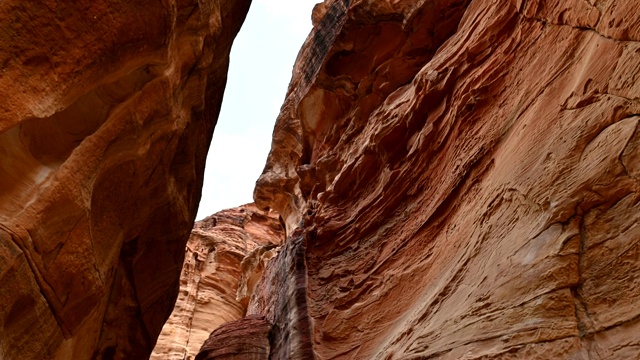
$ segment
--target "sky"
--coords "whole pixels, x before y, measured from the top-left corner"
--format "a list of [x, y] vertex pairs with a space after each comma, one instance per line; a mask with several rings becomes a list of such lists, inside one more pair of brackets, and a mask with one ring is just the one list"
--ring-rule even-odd
[[273, 127], [286, 93], [296, 56], [312, 27], [311, 16], [313, 6], [321, 0], [254, 0], [243, 26], [235, 40], [231, 51], [228, 78], [221, 111], [207, 159], [202, 197], [196, 219], [200, 220], [221, 210], [252, 202], [253, 188], [264, 167], [270, 147]]

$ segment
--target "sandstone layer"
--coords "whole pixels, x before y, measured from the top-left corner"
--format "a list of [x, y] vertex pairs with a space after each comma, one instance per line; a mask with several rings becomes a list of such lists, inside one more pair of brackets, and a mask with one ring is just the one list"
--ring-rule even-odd
[[[226, 322], [240, 319], [245, 315], [249, 298], [255, 285], [266, 264], [277, 253], [277, 247], [283, 240], [284, 234], [277, 215], [273, 212], [267, 213], [260, 211], [252, 203], [237, 208], [225, 210], [196, 223], [187, 244], [185, 259], [180, 279], [180, 292], [173, 312], [164, 326], [150, 359], [167, 360], [192, 360], [213, 331]], [[219, 348], [225, 342], [217, 339], [208, 348], [211, 356], [221, 351], [239, 346], [229, 344]], [[239, 333], [252, 332], [254, 324], [257, 328], [266, 327], [266, 335], [271, 327], [257, 319], [263, 325], [256, 325], [254, 320], [247, 323], [248, 329]], [[266, 353], [268, 356], [268, 339], [265, 334], [263, 341], [267, 346]], [[222, 337], [232, 338], [234, 331]]]
[[142, 359], [148, 357], [178, 294], [179, 277], [186, 242], [195, 217], [201, 191], [205, 159], [220, 106], [225, 83], [230, 46], [248, 10], [250, 0], [174, 1], [113, 1], [95, 0], [30, 2], [7, 0], [0, 2], [0, 199], [0, 359]]
[[212, 360], [227, 359], [250, 360], [268, 360], [270, 352], [269, 334], [272, 325], [262, 317], [254, 315], [227, 323], [216, 329], [206, 341], [195, 359], [196, 360]]
[[328, 0], [314, 8], [314, 28], [299, 55], [290, 88], [275, 127], [272, 151], [254, 194], [258, 206], [279, 211], [286, 225], [287, 242], [277, 257], [270, 262], [252, 297], [248, 313], [264, 316], [272, 325], [271, 358], [278, 359], [623, 359], [640, 358], [640, 161], [640, 1], [590, 0], [561, 1], [525, 0]]

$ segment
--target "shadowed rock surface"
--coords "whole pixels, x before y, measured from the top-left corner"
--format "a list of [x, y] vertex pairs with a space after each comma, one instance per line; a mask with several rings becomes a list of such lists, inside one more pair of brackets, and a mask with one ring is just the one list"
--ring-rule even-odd
[[[224, 210], [196, 223], [187, 244], [185, 259], [180, 280], [180, 293], [173, 312], [163, 328], [151, 358], [160, 360], [169, 359], [189, 360], [194, 358], [213, 330], [226, 322], [240, 319], [245, 315], [248, 302], [254, 287], [266, 264], [278, 251], [277, 247], [283, 240], [284, 234], [276, 213], [259, 211], [252, 203], [237, 208]], [[264, 340], [268, 347], [268, 340], [265, 334]]]
[[273, 147], [255, 191], [256, 205], [277, 210], [285, 220], [288, 239], [278, 256], [269, 263], [249, 305], [249, 314], [263, 315], [272, 325], [271, 358], [366, 359], [621, 359], [640, 358], [640, 226], [640, 162], [640, 14], [638, 1], [446, 0], [327, 0], [314, 10], [315, 27], [299, 55], [287, 97], [275, 127]]
[[174, 1], [46, 1], [30, 2], [7, 0], [0, 2], [0, 200], [0, 359], [142, 359], [148, 357], [176, 299], [185, 245], [195, 217], [201, 191], [205, 159], [225, 87], [229, 48], [249, 8], [250, 0]]
[[214, 331], [205, 343], [195, 359], [196, 360], [234, 359], [241, 360], [268, 360], [270, 352], [269, 339], [269, 333], [271, 326], [263, 317], [254, 315], [224, 324]]

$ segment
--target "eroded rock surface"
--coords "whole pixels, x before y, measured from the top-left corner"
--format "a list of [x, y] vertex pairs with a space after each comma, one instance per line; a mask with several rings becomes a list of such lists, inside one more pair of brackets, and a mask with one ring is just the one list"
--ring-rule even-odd
[[230, 46], [248, 10], [250, 0], [174, 1], [107, 1], [97, 0], [28, 2], [9, 0], [0, 1], [0, 200], [0, 359], [141, 359], [148, 357], [176, 298], [185, 245], [192, 226], [200, 196], [205, 159], [224, 90]]
[[640, 192], [640, 80], [640, 2], [607, 0], [573, 1], [512, 0], [327, 0], [314, 10], [315, 27], [299, 55], [291, 85], [275, 128], [273, 149], [254, 193], [258, 206], [278, 210], [287, 225], [287, 245], [269, 265], [252, 298], [249, 313], [264, 315], [273, 325], [271, 358], [298, 358], [343, 359], [398, 359], [421, 358], [456, 359], [621, 359], [640, 358]]
[[242, 318], [225, 324], [216, 329], [206, 341], [195, 359], [196, 360], [235, 359], [242, 360], [268, 360], [270, 352], [269, 335], [271, 324], [266, 321], [263, 317], [254, 315]]
[[[255, 284], [266, 264], [277, 252], [277, 246], [283, 241], [284, 233], [276, 213], [259, 211], [252, 203], [237, 208], [225, 210], [196, 223], [187, 244], [185, 259], [180, 281], [180, 293], [172, 314], [163, 329], [150, 359], [185, 360], [193, 359], [213, 331], [226, 322], [237, 320], [245, 315], [248, 302]], [[211, 347], [212, 354], [223, 349]], [[267, 327], [266, 334], [271, 327], [265, 323], [259, 326]], [[268, 355], [268, 340], [265, 334], [266, 349]], [[224, 351], [232, 351], [229, 344]], [[216, 340], [213, 345], [221, 345], [220, 341]]]

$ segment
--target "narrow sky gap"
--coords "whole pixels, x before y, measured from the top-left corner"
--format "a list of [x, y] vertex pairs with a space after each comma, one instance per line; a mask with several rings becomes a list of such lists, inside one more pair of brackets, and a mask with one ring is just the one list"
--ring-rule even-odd
[[312, 7], [320, 0], [254, 0], [243, 26], [233, 45], [228, 79], [221, 111], [207, 159], [202, 197], [197, 216], [198, 221], [221, 210], [251, 202], [255, 182], [263, 169], [270, 147], [273, 127], [289, 83], [294, 62], [298, 52], [312, 27], [311, 20]]

